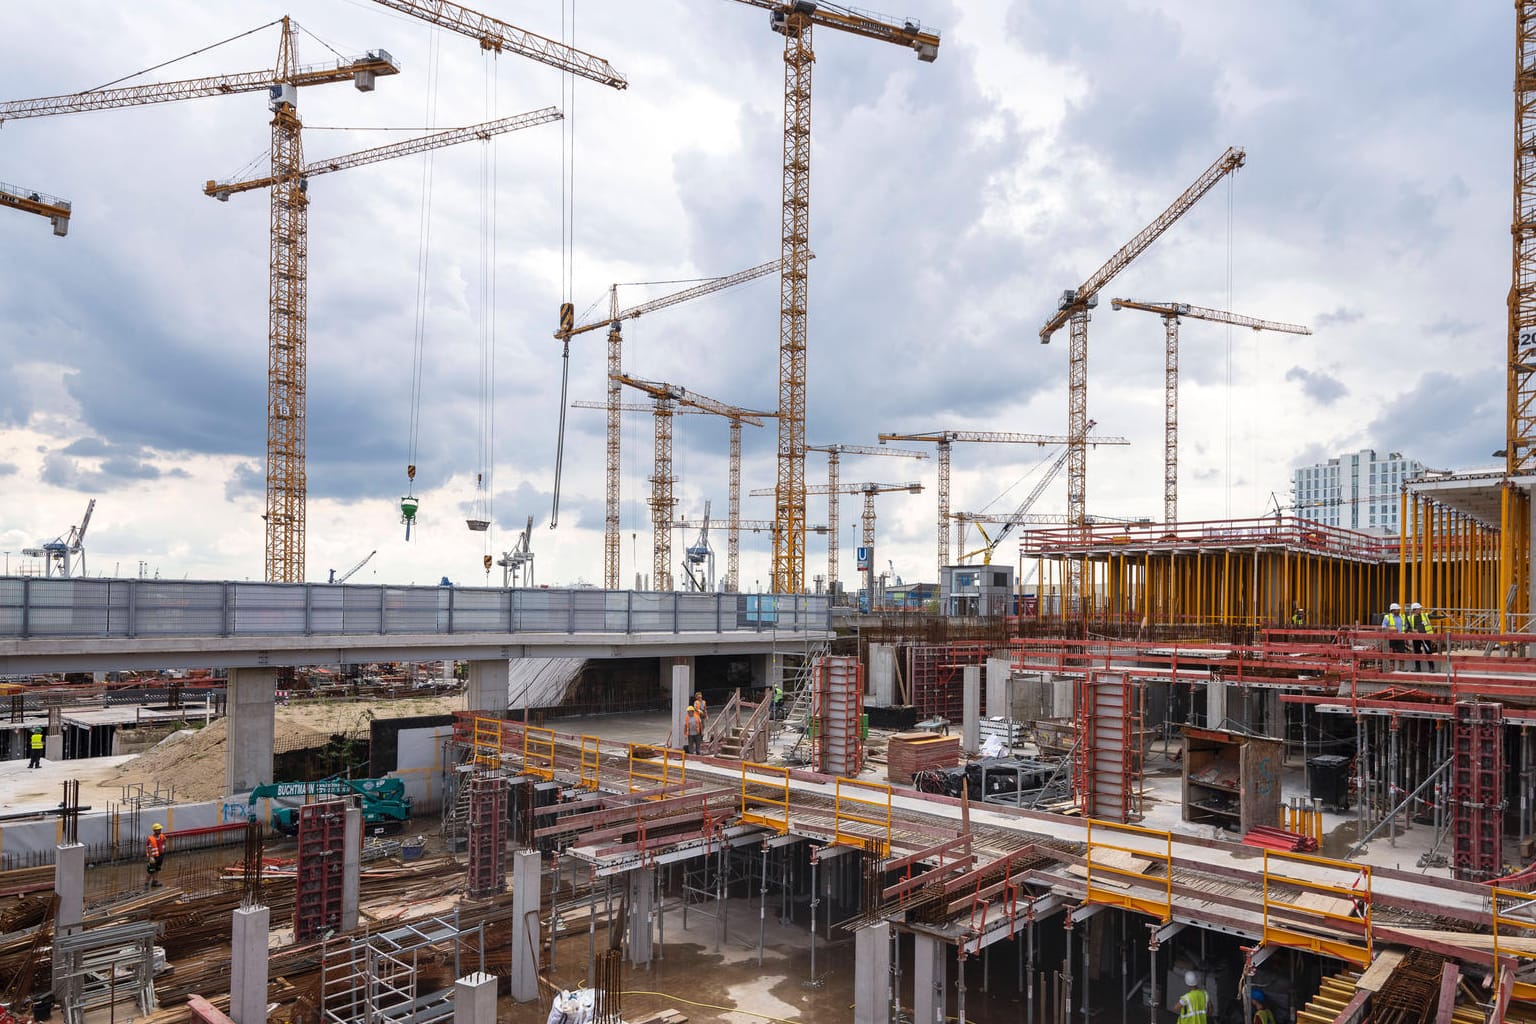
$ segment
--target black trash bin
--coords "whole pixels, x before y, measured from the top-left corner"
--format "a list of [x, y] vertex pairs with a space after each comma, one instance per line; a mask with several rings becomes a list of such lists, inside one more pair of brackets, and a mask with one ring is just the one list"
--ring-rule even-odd
[[1307, 761], [1310, 797], [1324, 805], [1342, 813], [1349, 808], [1349, 770], [1350, 758], [1340, 755], [1317, 755]]

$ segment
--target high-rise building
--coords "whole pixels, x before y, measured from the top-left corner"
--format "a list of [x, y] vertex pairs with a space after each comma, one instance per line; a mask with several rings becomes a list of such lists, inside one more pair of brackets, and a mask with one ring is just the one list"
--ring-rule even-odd
[[1399, 534], [1400, 493], [1403, 482], [1425, 472], [1425, 465], [1394, 451], [1380, 459], [1372, 448], [1330, 458], [1327, 462], [1296, 469], [1293, 474], [1292, 503], [1297, 517], [1321, 524], [1381, 535]]

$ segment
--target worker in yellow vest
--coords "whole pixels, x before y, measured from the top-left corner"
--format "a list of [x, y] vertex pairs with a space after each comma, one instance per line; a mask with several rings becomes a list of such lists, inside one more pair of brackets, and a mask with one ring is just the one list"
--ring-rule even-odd
[[1192, 970], [1185, 973], [1184, 980], [1188, 990], [1178, 1001], [1178, 1024], [1207, 1024], [1208, 995], [1200, 985], [1200, 975]]
[[[1392, 602], [1380, 626], [1389, 633], [1389, 651], [1394, 654], [1408, 653], [1409, 648], [1408, 640], [1399, 638], [1407, 632], [1407, 619], [1403, 614], [1400, 604]], [[1402, 662], [1394, 658], [1386, 670], [1395, 671], [1402, 669]]]
[[42, 729], [34, 729], [30, 735], [29, 748], [30, 759], [28, 768], [41, 768], [40, 762], [44, 752], [45, 742]]
[[1254, 1008], [1252, 1024], [1278, 1024], [1275, 1015], [1268, 1007], [1266, 997], [1262, 990], [1256, 988], [1251, 991], [1251, 998]]
[[[1414, 672], [1425, 671], [1434, 671], [1434, 660], [1428, 656], [1433, 653], [1433, 643], [1426, 637], [1435, 632], [1429, 615], [1418, 602], [1412, 602], [1406, 620], [1406, 631], [1415, 635], [1412, 644], [1416, 659], [1414, 663]], [[1421, 654], [1426, 655], [1426, 660], [1422, 662], [1417, 658]]]

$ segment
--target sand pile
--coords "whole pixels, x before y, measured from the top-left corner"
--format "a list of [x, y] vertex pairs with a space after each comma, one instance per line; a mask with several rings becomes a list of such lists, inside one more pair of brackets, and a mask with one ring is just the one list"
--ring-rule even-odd
[[[136, 783], [148, 786], [172, 787], [177, 800], [206, 800], [225, 796], [227, 719], [219, 719], [203, 728], [180, 730], [115, 771], [97, 784], [103, 788], [115, 788]], [[276, 707], [274, 749], [281, 751], [323, 746], [336, 734], [366, 739], [371, 720], [446, 714], [462, 707], [463, 697], [449, 696], [374, 702], [327, 702]]]

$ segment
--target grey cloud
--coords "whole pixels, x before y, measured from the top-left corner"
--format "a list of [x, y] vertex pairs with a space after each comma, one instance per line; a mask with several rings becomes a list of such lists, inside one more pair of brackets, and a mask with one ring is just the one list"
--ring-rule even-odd
[[1312, 371], [1300, 366], [1294, 366], [1285, 373], [1285, 380], [1299, 383], [1304, 394], [1316, 402], [1324, 406], [1330, 406], [1348, 393], [1348, 388], [1338, 379], [1322, 371]]
[[1448, 315], [1424, 328], [1426, 332], [1432, 335], [1454, 338], [1471, 334], [1478, 330], [1480, 325], [1466, 320]]
[[1318, 314], [1314, 318], [1314, 326], [1321, 328], [1350, 325], [1363, 319], [1364, 315], [1361, 311], [1340, 306], [1331, 312]]
[[92, 469], [61, 452], [55, 452], [45, 456], [41, 477], [42, 481], [58, 487], [92, 493], [105, 493], [124, 483], [157, 479], [162, 475], [158, 467], [146, 461], [131, 457], [117, 457], [103, 460], [98, 469]]
[[1491, 370], [1462, 375], [1434, 371], [1423, 374], [1413, 387], [1386, 404], [1366, 428], [1364, 437], [1379, 451], [1401, 451], [1404, 455], [1441, 468], [1486, 465], [1494, 449], [1502, 447], [1504, 400], [1501, 375]]
[[15, 463], [5, 462], [0, 464], [0, 477], [12, 476], [19, 472], [19, 468]]

